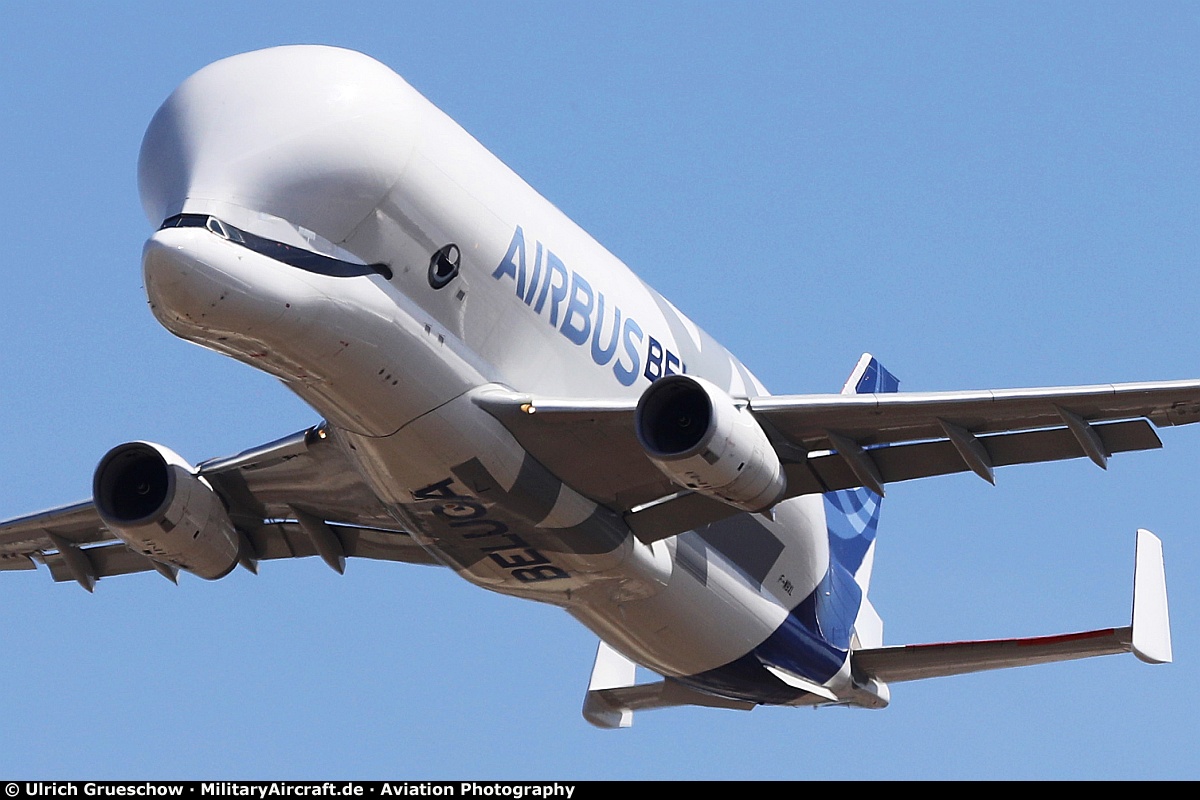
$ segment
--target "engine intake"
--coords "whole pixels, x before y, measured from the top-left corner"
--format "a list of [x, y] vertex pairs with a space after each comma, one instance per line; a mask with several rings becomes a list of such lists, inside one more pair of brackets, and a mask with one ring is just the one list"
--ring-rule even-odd
[[730, 395], [709, 381], [689, 375], [673, 375], [658, 379], [643, 394], [638, 403], [635, 425], [638, 438], [651, 461], [675, 483], [751, 512], [762, 511], [778, 502], [786, 488], [786, 479], [780, 462], [765, 432], [746, 408], [738, 406]]
[[130, 548], [154, 560], [181, 568], [207, 579], [217, 579], [229, 573], [237, 563], [240, 538], [220, 499], [205, 480], [197, 476], [194, 468], [167, 447], [147, 442], [134, 442], [116, 446], [103, 457], [94, 474], [93, 487], [94, 502], [104, 524]]

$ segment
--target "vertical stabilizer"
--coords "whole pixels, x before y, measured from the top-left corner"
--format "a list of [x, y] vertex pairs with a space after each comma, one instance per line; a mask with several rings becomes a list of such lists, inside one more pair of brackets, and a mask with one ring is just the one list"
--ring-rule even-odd
[[899, 388], [899, 380], [882, 366], [878, 360], [869, 353], [864, 353], [841, 390], [841, 394], [896, 393]]
[[[869, 586], [870, 572], [873, 560], [873, 549], [882, 498], [879, 494], [866, 488], [859, 488], [824, 493], [826, 515], [832, 555], [855, 579], [865, 593]], [[895, 393], [899, 388], [899, 381], [869, 353], [864, 353], [842, 389], [843, 394]]]
[[[854, 624], [859, 646], [877, 647], [882, 645], [882, 621], [866, 597], [869, 586], [874, 557], [876, 536], [882, 497], [868, 488], [859, 488], [824, 493], [826, 518], [829, 535], [831, 559], [853, 577], [862, 594], [860, 609]], [[899, 381], [871, 354], [864, 352], [842, 389], [842, 394], [893, 393], [899, 391]]]

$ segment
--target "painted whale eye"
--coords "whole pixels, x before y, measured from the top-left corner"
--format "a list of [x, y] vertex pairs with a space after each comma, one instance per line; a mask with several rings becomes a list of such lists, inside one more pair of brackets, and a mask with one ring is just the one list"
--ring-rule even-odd
[[450, 243], [439, 249], [431, 256], [428, 275], [428, 280], [431, 287], [436, 290], [444, 287], [456, 277], [459, 271], [461, 256], [459, 247], [455, 243]]

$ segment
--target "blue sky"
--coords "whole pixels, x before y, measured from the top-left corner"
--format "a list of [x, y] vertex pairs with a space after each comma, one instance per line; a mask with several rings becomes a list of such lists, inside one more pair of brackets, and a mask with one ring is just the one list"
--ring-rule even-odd
[[[0, 2], [0, 224], [6, 292], [0, 293], [0, 518], [86, 498], [94, 464], [111, 445], [137, 438], [162, 442], [196, 462], [306, 428], [317, 416], [267, 376], [171, 337], [149, 315], [140, 283], [140, 246], [153, 228], [141, 213], [134, 172], [141, 136], [154, 110], [183, 78], [220, 57], [276, 44], [320, 42], [359, 49], [387, 63], [746, 362], [775, 393], [837, 390], [862, 350], [875, 352], [911, 391], [1197, 378], [1200, 233], [1200, 9], [1191, 4], [1042, 3], [658, 4], [494, 3], [84, 4]], [[1149, 526], [1164, 538], [1177, 663], [1153, 669], [1127, 656], [899, 685], [887, 711], [761, 709], [748, 713], [687, 709], [641, 714], [630, 731], [596, 732], [578, 716], [595, 638], [560, 611], [482, 592], [445, 570], [353, 561], [342, 578], [315, 560], [271, 564], [212, 583], [185, 576], [177, 589], [153, 574], [101, 581], [94, 596], [36, 573], [0, 573], [0, 671], [6, 684], [0, 726], [0, 777], [369, 778], [1198, 778], [1200, 547], [1195, 495], [1200, 429], [1161, 430], [1164, 450], [1114, 458], [1105, 473], [1087, 461], [1001, 469], [994, 489], [970, 474], [892, 486], [884, 507], [872, 595], [890, 643], [1039, 634], [1127, 624], [1135, 527]]]

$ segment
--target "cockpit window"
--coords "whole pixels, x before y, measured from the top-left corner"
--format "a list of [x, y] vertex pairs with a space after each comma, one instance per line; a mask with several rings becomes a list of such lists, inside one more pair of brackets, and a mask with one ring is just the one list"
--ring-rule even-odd
[[209, 218], [207, 215], [195, 214], [178, 214], [166, 219], [159, 228], [163, 229], [177, 227], [206, 227]]
[[207, 219], [205, 227], [211, 232], [223, 238], [235, 241], [239, 243], [244, 243], [244, 239], [239, 230], [223, 223], [219, 219], [210, 216]]
[[321, 254], [256, 235], [240, 229], [209, 215], [195, 214], [179, 214], [168, 218], [161, 224], [160, 229], [179, 227], [204, 227], [216, 235], [280, 262], [306, 271], [336, 277], [351, 277], [378, 274], [391, 281], [393, 275], [392, 270], [385, 264], [357, 264]]

